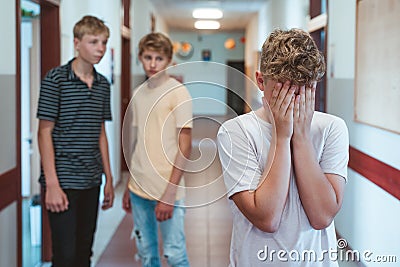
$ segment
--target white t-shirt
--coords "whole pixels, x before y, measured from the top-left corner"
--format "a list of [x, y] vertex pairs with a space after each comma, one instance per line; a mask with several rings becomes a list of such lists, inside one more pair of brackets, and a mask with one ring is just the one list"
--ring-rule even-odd
[[[285, 205], [279, 229], [273, 233], [264, 232], [255, 227], [240, 211], [232, 200], [229, 201], [233, 215], [233, 225], [230, 254], [230, 266], [293, 266], [338, 266], [337, 259], [337, 247], [334, 223], [322, 230], [316, 230], [312, 228], [302, 206], [299, 196], [292, 164], [288, 198]], [[256, 189], [265, 167], [270, 165], [266, 164], [270, 149], [273, 131], [273, 125], [259, 118], [253, 111], [225, 122], [219, 129], [218, 136], [219, 155], [222, 166], [224, 179], [229, 199], [233, 194], [243, 191]], [[347, 127], [342, 119], [331, 115], [319, 112], [314, 112], [311, 128], [311, 137], [319, 163], [324, 173], [330, 173], [339, 175], [347, 179], [348, 148], [349, 144]]]
[[[166, 82], [155, 88], [150, 88], [147, 82], [138, 88], [132, 99], [132, 126], [137, 129], [137, 141], [130, 164], [131, 179], [128, 186], [131, 191], [143, 198], [150, 199], [160, 199], [164, 192], [168, 184], [175, 160], [177, 154], [179, 150], [178, 143], [178, 131], [182, 128], [192, 128], [192, 104], [191, 97], [186, 87], [173, 78], [169, 78]], [[184, 197], [184, 180], [182, 177], [177, 192], [176, 199], [178, 200]]]

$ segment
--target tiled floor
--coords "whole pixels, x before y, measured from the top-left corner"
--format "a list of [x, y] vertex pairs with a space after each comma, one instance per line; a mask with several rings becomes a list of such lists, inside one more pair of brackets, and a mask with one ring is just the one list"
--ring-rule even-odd
[[[99, 209], [98, 221], [95, 235], [93, 247], [92, 266], [94, 266], [107, 247], [110, 247], [110, 240], [115, 237], [116, 231], [126, 214], [122, 207], [122, 198], [125, 188], [125, 182], [127, 178], [128, 173], [125, 173], [121, 183], [118, 184], [115, 189], [115, 196], [113, 208], [106, 211]], [[129, 240], [130, 233], [126, 233], [125, 238]], [[124, 227], [120, 227], [121, 229], [125, 229]]]

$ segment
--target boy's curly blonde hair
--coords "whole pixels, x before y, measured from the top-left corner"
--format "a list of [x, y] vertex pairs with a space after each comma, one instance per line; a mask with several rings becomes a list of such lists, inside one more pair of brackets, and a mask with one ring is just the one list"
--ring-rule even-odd
[[282, 83], [288, 80], [297, 85], [309, 85], [314, 82], [322, 80], [326, 68], [323, 54], [319, 51], [317, 46], [311, 36], [306, 32], [300, 29], [291, 29], [286, 31], [278, 29], [272, 32], [264, 43], [262, 49], [260, 66], [260, 70], [265, 77]]

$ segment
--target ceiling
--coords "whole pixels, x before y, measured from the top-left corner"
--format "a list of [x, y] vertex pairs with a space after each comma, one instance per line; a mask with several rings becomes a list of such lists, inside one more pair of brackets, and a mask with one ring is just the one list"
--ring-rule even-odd
[[192, 16], [192, 12], [194, 8], [220, 8], [224, 13], [223, 18], [219, 19], [221, 26], [220, 30], [229, 31], [244, 30], [247, 24], [250, 20], [259, 10], [263, 3], [267, 2], [269, 0], [223, 0], [217, 1], [195, 0], [150, 0], [157, 10], [157, 14], [162, 17], [169, 28], [179, 30], [188, 30], [193, 31], [195, 19]]

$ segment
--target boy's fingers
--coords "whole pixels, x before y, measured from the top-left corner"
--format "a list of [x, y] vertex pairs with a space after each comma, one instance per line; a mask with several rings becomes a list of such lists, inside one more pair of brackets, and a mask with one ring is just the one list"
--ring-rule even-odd
[[306, 102], [305, 104], [306, 99], [306, 95], [305, 88], [304, 86], [301, 86], [299, 92], [300, 101], [299, 106], [299, 117], [303, 117], [304, 116], [305, 108]]
[[312, 94], [311, 87], [307, 87], [306, 89], [305, 87], [305, 91], [306, 103], [309, 104], [310, 104], [312, 100]]
[[280, 88], [278, 99], [279, 103], [285, 102], [284, 101], [285, 99], [289, 92], [289, 91], [292, 87], [291, 88], [290, 83], [288, 80], [287, 83], [286, 81], [281, 89]]
[[274, 106], [276, 104], [278, 96], [279, 96], [279, 93], [282, 87], [282, 84], [280, 83], [276, 83], [274, 86], [272, 93], [271, 102], [271, 106]]
[[[282, 101], [281, 108], [282, 110], [287, 111], [289, 107], [292, 103], [292, 101], [294, 97], [294, 93], [296, 89], [296, 86], [292, 85], [288, 90], [284, 96], [283, 103]], [[282, 90], [281, 92], [286, 92]]]
[[312, 105], [311, 107], [314, 111], [315, 107], [315, 99], [316, 87], [312, 87], [311, 90], [311, 105]]
[[292, 117], [293, 115], [294, 108], [295, 104], [295, 96], [293, 95], [292, 94], [289, 105], [286, 112], [286, 115], [288, 115]]
[[294, 118], [297, 119], [298, 119], [299, 115], [300, 101], [300, 97], [298, 94], [296, 97], [295, 95], [294, 106]]
[[286, 110], [288, 105], [290, 104], [290, 99], [287, 99], [289, 92], [290, 87], [290, 83], [291, 82], [287, 81], [283, 84], [278, 82], [274, 86], [270, 103], [271, 107], [275, 107], [279, 109], [283, 109], [282, 108]]

